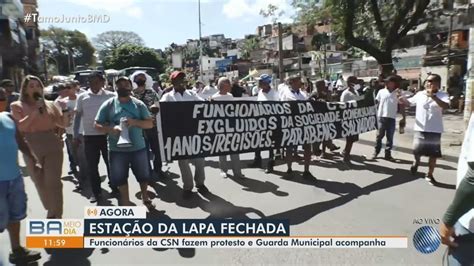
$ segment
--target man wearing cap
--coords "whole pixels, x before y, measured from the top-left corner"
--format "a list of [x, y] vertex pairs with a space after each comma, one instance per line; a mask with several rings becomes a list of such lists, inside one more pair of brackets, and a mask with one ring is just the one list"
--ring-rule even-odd
[[[126, 77], [120, 77], [116, 82], [117, 92], [117, 96], [110, 98], [102, 104], [95, 119], [95, 129], [108, 135], [108, 143], [110, 154], [110, 179], [113, 185], [118, 187], [120, 191], [120, 206], [132, 206], [130, 200], [127, 180], [130, 168], [140, 185], [142, 202], [149, 209], [153, 209], [154, 206], [148, 196], [147, 189], [150, 176], [150, 170], [148, 162], [148, 153], [146, 147], [143, 130], [153, 128], [153, 119], [147, 107], [142, 101], [131, 96], [132, 92], [132, 84], [130, 79]], [[121, 134], [124, 129], [128, 131], [129, 142], [120, 142]]]
[[[194, 158], [196, 159], [180, 160], [178, 162], [183, 182], [183, 197], [188, 200], [193, 194], [192, 190], [194, 185], [192, 172], [190, 166], [191, 163], [195, 165], [195, 169], [194, 180], [199, 193], [204, 194], [210, 192], [204, 184], [205, 178], [205, 172], [204, 170], [205, 162], [204, 158]], [[185, 86], [186, 82], [186, 76], [184, 72], [179, 71], [175, 71], [170, 75], [170, 79], [173, 86], [170, 92], [163, 95], [160, 102], [175, 102], [198, 101], [205, 101], [191, 90], [186, 90]]]
[[[277, 92], [271, 87], [272, 77], [266, 74], [262, 74], [258, 79], [258, 85], [260, 89], [257, 97], [257, 101], [279, 101], [279, 96]], [[274, 162], [274, 150], [271, 148], [269, 151], [269, 159], [265, 173], [269, 173], [273, 172]], [[255, 151], [255, 157], [254, 161], [250, 165], [250, 167], [261, 167], [262, 164], [261, 151]]]
[[[98, 167], [101, 155], [106, 165], [108, 175], [110, 181], [109, 162], [108, 157], [107, 138], [106, 134], [97, 130], [94, 125], [97, 113], [101, 105], [110, 98], [114, 97], [114, 93], [104, 90], [105, 82], [105, 78], [102, 72], [97, 71], [90, 73], [89, 80], [89, 89], [84, 93], [78, 96], [75, 109], [74, 130], [73, 132], [75, 145], [79, 145], [82, 136], [84, 143], [84, 152], [87, 163], [88, 177], [90, 181], [93, 194], [90, 199], [91, 203], [97, 202], [101, 199], [102, 193], [101, 184], [101, 180]], [[117, 188], [114, 187], [109, 183], [113, 192], [118, 192]], [[82, 122], [82, 131], [79, 130]]]
[[[288, 80], [290, 87], [281, 93], [280, 101], [305, 101], [308, 99], [308, 95], [303, 91], [301, 89], [303, 85], [300, 75], [291, 75]], [[310, 144], [303, 144], [304, 154], [304, 169], [303, 178], [314, 178], [309, 171], [309, 167], [311, 159], [311, 148]], [[286, 160], [288, 169], [287, 170], [287, 174], [293, 174], [292, 165], [293, 161], [297, 154], [297, 146], [291, 146], [286, 148]]]
[[380, 152], [382, 147], [382, 141], [385, 135], [387, 140], [385, 148], [385, 160], [393, 160], [391, 153], [393, 145], [393, 139], [396, 127], [396, 122], [399, 100], [399, 89], [401, 78], [400, 76], [392, 75], [385, 80], [386, 88], [379, 90], [375, 99], [377, 105], [378, 103], [378, 108], [377, 115], [379, 124], [377, 133], [375, 151], [370, 159], [375, 160]]
[[[136, 71], [130, 76], [131, 81], [135, 84], [133, 92], [133, 96], [138, 99], [142, 101], [147, 107], [150, 112], [156, 115], [158, 111], [158, 106], [154, 105], [159, 101], [159, 97], [155, 90], [151, 88], [153, 82], [151, 76], [142, 71]], [[159, 146], [157, 126], [155, 116], [153, 116], [153, 128], [143, 130], [145, 138], [147, 149], [152, 151], [154, 157], [153, 160], [153, 170], [158, 178], [164, 177], [164, 174], [162, 170], [162, 164], [160, 151]]]
[[5, 79], [1, 81], [0, 86], [1, 87], [5, 89], [6, 99], [7, 99], [6, 110], [4, 111], [10, 112], [10, 107], [11, 103], [17, 101], [19, 98], [20, 94], [16, 92], [15, 91], [15, 87], [13, 81], [8, 79]]

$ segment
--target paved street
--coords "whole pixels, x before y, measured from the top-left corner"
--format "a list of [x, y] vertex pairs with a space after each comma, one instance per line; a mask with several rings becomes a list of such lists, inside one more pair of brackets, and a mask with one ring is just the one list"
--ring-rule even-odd
[[[266, 175], [262, 169], [244, 169], [245, 179], [225, 178], [219, 177], [218, 158], [207, 158], [206, 183], [212, 193], [205, 197], [197, 194], [189, 201], [181, 200], [182, 184], [176, 162], [171, 165], [169, 177], [148, 188], [158, 209], [149, 215], [158, 219], [167, 218], [206, 218], [210, 217], [227, 218], [290, 218], [292, 235], [398, 235], [409, 236], [409, 249], [378, 250], [362, 249], [358, 250], [274, 249], [114, 249], [64, 250], [50, 255], [43, 251], [40, 265], [146, 265], [169, 264], [200, 264], [204, 265], [249, 264], [372, 265], [441, 265], [444, 247], [429, 255], [422, 254], [413, 249], [412, 237], [419, 225], [413, 224], [414, 218], [440, 218], [453, 198], [457, 157], [460, 147], [451, 145], [462, 140], [462, 117], [455, 115], [447, 115], [446, 120], [446, 133], [443, 137], [444, 157], [434, 175], [442, 185], [438, 187], [431, 186], [420, 176], [413, 177], [409, 172], [412, 157], [410, 153], [412, 130], [408, 129], [405, 135], [396, 134], [395, 140], [397, 147], [393, 155], [400, 160], [392, 163], [379, 158], [378, 162], [364, 161], [363, 155], [371, 155], [375, 132], [361, 135], [361, 141], [354, 145], [354, 165], [352, 170], [346, 170], [338, 157], [313, 163], [310, 171], [318, 178], [317, 182], [304, 180], [299, 175], [303, 170], [303, 164], [293, 167], [297, 172], [292, 179], [284, 177], [287, 165], [279, 164], [274, 174]], [[64, 177], [64, 218], [82, 218], [83, 207], [90, 203], [83, 195], [72, 192], [74, 185], [70, 177]], [[29, 199], [28, 214], [30, 218], [44, 218], [45, 214], [30, 178], [26, 176], [25, 181]], [[7, 265], [9, 244], [7, 234], [3, 232], [0, 236], [0, 263]], [[135, 180], [130, 177], [131, 193], [134, 203], [141, 204], [137, 197], [139, 188]], [[243, 163], [249, 163], [254, 154], [245, 154], [241, 156]], [[111, 198], [107, 203], [117, 206], [117, 199]], [[426, 163], [420, 167], [420, 172], [426, 172]], [[413, 117], [407, 123], [408, 127], [413, 127]], [[105, 166], [101, 164], [101, 174], [105, 174]], [[336, 141], [341, 148], [345, 142]], [[64, 163], [64, 173], [68, 170]], [[105, 182], [103, 188], [108, 189]]]

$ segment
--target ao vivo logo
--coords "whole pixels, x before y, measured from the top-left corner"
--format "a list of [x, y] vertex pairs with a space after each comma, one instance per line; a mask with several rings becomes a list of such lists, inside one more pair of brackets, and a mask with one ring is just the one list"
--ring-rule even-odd
[[28, 220], [27, 233], [30, 235], [39, 235], [70, 236], [82, 235], [83, 231], [83, 222], [80, 220]]

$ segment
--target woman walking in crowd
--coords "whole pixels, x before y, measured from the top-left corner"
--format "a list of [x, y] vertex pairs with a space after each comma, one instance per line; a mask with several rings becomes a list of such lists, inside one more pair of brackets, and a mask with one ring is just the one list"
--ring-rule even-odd
[[67, 106], [61, 102], [60, 106], [64, 111], [52, 102], [44, 100], [43, 95], [43, 85], [40, 79], [35, 76], [28, 75], [22, 82], [19, 101], [13, 102], [11, 105], [12, 116], [17, 121], [18, 126], [36, 161], [26, 156], [24, 158], [28, 171], [36, 187], [43, 205], [47, 212], [47, 218], [61, 218], [63, 211], [63, 200], [61, 176], [62, 172], [63, 152], [63, 144], [61, 137], [58, 133], [58, 128], [64, 129], [69, 123], [69, 116], [62, 112], [67, 112]]

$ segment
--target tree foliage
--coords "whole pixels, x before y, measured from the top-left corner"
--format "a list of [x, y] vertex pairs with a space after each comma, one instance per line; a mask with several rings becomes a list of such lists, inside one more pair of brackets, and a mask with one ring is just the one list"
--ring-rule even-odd
[[158, 71], [160, 73], [164, 72], [165, 68], [165, 62], [159, 55], [156, 51], [150, 48], [145, 47], [138, 45], [126, 44], [121, 46], [114, 50], [111, 56], [107, 57], [104, 61], [104, 68], [121, 69], [134, 66], [149, 67], [155, 67]]
[[293, 0], [293, 5], [298, 11], [297, 19], [302, 22], [315, 24], [322, 21], [330, 21], [334, 31], [340, 36], [345, 43], [351, 46], [359, 48], [375, 58], [382, 67], [383, 73], [387, 75], [393, 71], [392, 56], [392, 51], [401, 40], [411, 30], [421, 23], [426, 16], [427, 12], [430, 8], [430, 0], [408, 0], [390, 1], [368, 0], [327, 0], [323, 7], [314, 0]]
[[111, 55], [114, 50], [124, 45], [129, 44], [141, 46], [144, 46], [144, 42], [142, 38], [137, 34], [133, 32], [121, 31], [107, 31], [100, 34], [93, 38], [93, 42], [95, 46], [99, 52], [99, 58], [103, 59], [107, 56]]
[[266, 9], [261, 9], [259, 13], [262, 16], [266, 18], [271, 18], [272, 22], [275, 23], [279, 20], [278, 19], [282, 17], [285, 13], [285, 12], [275, 5], [271, 4], [269, 4]]
[[58, 62], [58, 73], [64, 75], [68, 74], [74, 70], [74, 66], [82, 65], [86, 65], [90, 66], [95, 64], [95, 55], [94, 57], [95, 50], [85, 34], [76, 30], [72, 31], [52, 26], [50, 28], [41, 31], [41, 41], [47, 53]]
[[252, 38], [245, 39], [242, 46], [241, 50], [243, 59], [249, 59], [252, 51], [257, 50], [260, 48], [260, 42], [258, 38], [256, 37], [250, 37]]

